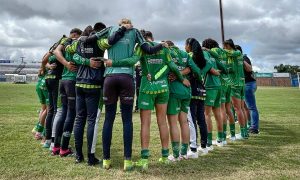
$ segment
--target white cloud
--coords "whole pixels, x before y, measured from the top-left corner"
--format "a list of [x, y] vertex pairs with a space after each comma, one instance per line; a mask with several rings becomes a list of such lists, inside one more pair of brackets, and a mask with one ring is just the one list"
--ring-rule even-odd
[[[221, 42], [219, 15], [219, 8], [217, 0], [208, 1], [204, 0], [133, 0], [129, 1], [117, 0], [112, 0], [108, 1], [102, 0], [67, 0], [63, 1], [59, 0], [15, 0], [2, 2], [0, 8], [0, 58], [6, 58], [17, 59], [22, 55], [26, 56], [28, 60], [36, 60], [41, 58], [46, 50], [56, 41], [60, 38], [62, 34], [67, 34], [71, 28], [78, 27], [82, 29], [89, 24], [93, 25], [95, 22], [102, 21], [108, 25], [116, 25], [119, 19], [125, 17], [131, 18], [136, 28], [144, 28], [152, 31], [156, 39], [170, 39], [177, 42], [184, 42], [187, 37], [196, 37], [200, 42], [209, 37]], [[273, 72], [273, 66], [281, 63], [300, 64], [300, 34], [298, 28], [300, 25], [300, 4], [298, 0], [252, 0], [248, 1], [226, 0], [223, 3], [225, 30], [225, 35], [227, 39], [232, 38], [235, 42], [243, 44], [251, 44], [251, 49], [246, 53], [250, 56], [253, 63], [260, 71], [268, 70]]]

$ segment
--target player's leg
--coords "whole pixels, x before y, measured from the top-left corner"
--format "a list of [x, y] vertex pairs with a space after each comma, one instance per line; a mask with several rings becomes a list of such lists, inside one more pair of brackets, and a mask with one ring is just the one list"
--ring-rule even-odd
[[180, 100], [176, 98], [171, 95], [169, 98], [168, 103], [167, 109], [167, 113], [169, 128], [171, 140], [173, 155], [170, 155], [168, 160], [175, 161], [179, 158], [180, 146], [180, 132], [177, 124], [178, 122], [178, 116], [180, 109]]
[[243, 139], [247, 138], [244, 136], [246, 135], [245, 132], [246, 131], [245, 126], [245, 121], [244, 114], [242, 110], [242, 100], [240, 94], [240, 92], [239, 88], [233, 88], [232, 91], [232, 103], [235, 111], [237, 115], [238, 120], [240, 125], [241, 133], [241, 138]]
[[197, 123], [199, 127], [200, 131], [201, 140], [200, 141], [200, 148], [198, 148], [198, 152], [202, 155], [206, 155], [208, 152], [207, 146], [208, 138], [208, 130], [205, 118], [205, 101], [203, 100], [197, 100], [197, 106], [196, 104], [197, 112], [196, 110], [197, 116]]
[[[190, 138], [190, 134], [188, 122], [187, 118], [188, 108], [189, 110], [190, 99], [183, 99], [182, 101], [181, 99], [180, 112], [178, 118], [179, 120], [181, 136], [181, 147], [180, 154], [182, 157], [187, 159], [187, 152], [189, 145]], [[194, 158], [196, 158], [195, 156]]]
[[81, 87], [76, 87], [76, 115], [74, 125], [74, 134], [75, 146], [76, 152], [75, 163], [79, 163], [83, 162], [84, 158], [82, 150], [83, 142], [84, 128], [86, 123], [87, 113], [86, 95], [87, 93], [86, 89], [85, 89]]
[[63, 156], [67, 156], [74, 153], [72, 151], [69, 147], [69, 143], [73, 129], [75, 119], [76, 115], [76, 102], [75, 81], [68, 81], [67, 87], [66, 90], [68, 107], [67, 112], [66, 119], [63, 128], [62, 140], [61, 145], [60, 155]]
[[119, 92], [119, 88], [117, 79], [116, 75], [112, 75], [105, 78], [103, 88], [103, 98], [105, 105], [105, 110], [106, 110], [102, 133], [103, 156], [103, 168], [108, 170], [111, 166], [110, 155], [110, 150], [112, 135], [112, 131], [115, 118], [116, 115], [117, 103]]
[[131, 158], [132, 156], [132, 152], [133, 132], [133, 127], [132, 118], [133, 112], [134, 98], [134, 94], [135, 90], [133, 77], [128, 75], [123, 75], [125, 76], [120, 76], [120, 78], [119, 82], [121, 87], [120, 88], [120, 104], [121, 114], [123, 126], [123, 133], [124, 153], [124, 171], [128, 171], [132, 170], [133, 166]]
[[139, 161], [135, 163], [136, 166], [143, 169], [143, 170], [147, 170], [148, 168], [148, 159], [150, 154], [149, 149], [150, 135], [151, 115], [151, 110], [154, 109], [154, 104], [155, 98], [154, 100], [154, 95], [146, 94], [142, 92], [141, 91], [138, 97], [138, 108], [140, 109], [141, 129], [140, 134], [141, 150], [140, 157]]

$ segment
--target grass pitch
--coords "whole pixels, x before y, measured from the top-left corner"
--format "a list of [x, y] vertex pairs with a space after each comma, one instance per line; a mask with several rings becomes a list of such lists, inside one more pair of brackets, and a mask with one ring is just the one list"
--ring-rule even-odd
[[[43, 149], [38, 141], [34, 140], [31, 131], [34, 125], [37, 121], [39, 105], [35, 90], [35, 84], [14, 84], [0, 83], [0, 179], [114, 179], [300, 179], [300, 90], [295, 88], [259, 88], [257, 92], [257, 102], [260, 114], [261, 124], [261, 134], [251, 136], [249, 140], [230, 143], [224, 148], [216, 148], [213, 152], [208, 155], [195, 160], [182, 161], [168, 166], [163, 166], [157, 163], [160, 156], [160, 143], [158, 130], [154, 113], [152, 116], [151, 139], [150, 148], [151, 155], [149, 169], [146, 173], [135, 170], [129, 173], [122, 172], [123, 160], [123, 150], [122, 127], [120, 116], [118, 114], [114, 127], [112, 149], [112, 162], [113, 168], [107, 171], [96, 167], [87, 167], [85, 163], [78, 165], [74, 165], [74, 159], [70, 157], [66, 158], [52, 157], [48, 150]], [[134, 130], [133, 161], [139, 158], [140, 147], [139, 132], [140, 126], [139, 115], [134, 113]], [[101, 128], [100, 128], [96, 153], [96, 157], [101, 157], [102, 152], [101, 135]], [[103, 123], [103, 116], [100, 121], [101, 127]], [[72, 138], [71, 144], [74, 148], [74, 142]]]

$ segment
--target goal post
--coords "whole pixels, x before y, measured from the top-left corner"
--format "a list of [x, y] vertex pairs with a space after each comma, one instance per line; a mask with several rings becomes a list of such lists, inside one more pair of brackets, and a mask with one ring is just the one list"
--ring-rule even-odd
[[300, 90], [300, 72], [297, 72], [298, 85], [298, 86]]

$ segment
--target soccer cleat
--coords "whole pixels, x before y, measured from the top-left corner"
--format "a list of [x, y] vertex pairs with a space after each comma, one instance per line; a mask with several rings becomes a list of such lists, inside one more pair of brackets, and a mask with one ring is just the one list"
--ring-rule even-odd
[[106, 169], [107, 170], [111, 168], [111, 160], [103, 160], [103, 164], [102, 165], [103, 169]]
[[49, 149], [50, 148], [51, 140], [46, 140], [43, 145], [43, 148]]
[[129, 171], [133, 170], [133, 164], [132, 160], [124, 160], [124, 171]]
[[[199, 155], [200, 153], [200, 156], [203, 156], [208, 154], [209, 149], [207, 148], [203, 148], [199, 147], [197, 149]], [[211, 146], [212, 149], [210, 150], [213, 150], [213, 146]]]
[[[181, 157], [176, 158], [172, 155], [169, 155], [167, 159], [171, 162], [174, 162], [182, 160], [179, 158]], [[160, 159], [162, 159], [161, 157]]]
[[197, 151], [195, 152], [191, 151], [190, 149], [187, 153], [188, 160], [189, 159], [197, 159], [198, 157], [199, 156]]
[[100, 164], [100, 160], [95, 157], [89, 157], [88, 160], [87, 164], [89, 165], [87, 166], [94, 166]]
[[134, 163], [134, 166], [138, 168], [141, 168], [143, 170], [148, 170], [148, 166], [149, 162], [148, 159], [143, 159], [141, 158], [140, 160]]
[[78, 164], [83, 162], [84, 160], [84, 159], [83, 155], [80, 155], [76, 154], [75, 160], [75, 164]]
[[37, 140], [41, 140], [43, 138], [42, 133], [38, 132], [36, 132], [35, 135], [35, 139]]
[[212, 145], [208, 146], [207, 147], [206, 149], [209, 151], [212, 151], [214, 149]]
[[170, 164], [171, 161], [167, 158], [169, 157], [162, 157], [159, 159], [159, 163], [164, 164]]
[[60, 150], [59, 154], [61, 158], [62, 157], [73, 156], [73, 152], [71, 148], [69, 148], [65, 150], [61, 149]]
[[54, 142], [51, 142], [50, 144], [49, 151], [53, 151], [52, 150], [54, 147]]
[[61, 154], [60, 153], [60, 147], [53, 147], [52, 150], [51, 155], [53, 156]]
[[259, 134], [259, 130], [251, 128], [249, 128], [249, 133], [254, 134]]

